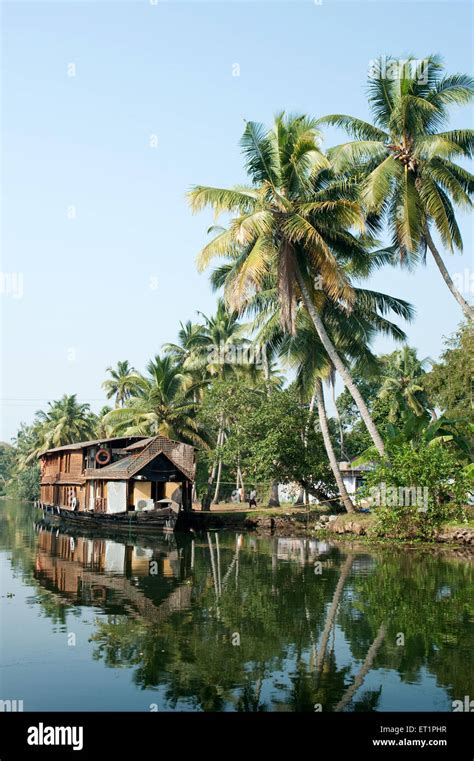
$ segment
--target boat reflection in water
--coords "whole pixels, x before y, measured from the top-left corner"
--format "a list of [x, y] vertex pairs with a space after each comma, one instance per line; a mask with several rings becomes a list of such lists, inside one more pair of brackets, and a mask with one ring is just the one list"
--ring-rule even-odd
[[[234, 553], [223, 569], [221, 561], [221, 542], [217, 532], [208, 532], [198, 537], [188, 534], [163, 534], [162, 537], [125, 539], [92, 534], [87, 537], [72, 531], [65, 532], [41, 520], [35, 524], [38, 536], [35, 577], [44, 587], [59, 594], [65, 599], [83, 604], [107, 605], [117, 594], [150, 616], [152, 600], [147, 595], [155, 588], [145, 583], [147, 579], [160, 578], [172, 591], [166, 601], [168, 610], [180, 610], [190, 605], [192, 588], [190, 581], [193, 572], [196, 547], [209, 549], [210, 568], [215, 592], [220, 597], [232, 573], [236, 585], [238, 581], [240, 551], [245, 543], [249, 551], [260, 551], [259, 540], [249, 535], [236, 534]], [[303, 566], [328, 556], [333, 546], [328, 542], [306, 539], [288, 539], [276, 537], [269, 541], [273, 564], [279, 561], [295, 562]], [[227, 538], [223, 548], [227, 556], [229, 544]]]
[[[61, 596], [65, 601], [83, 605], [100, 606], [106, 610], [111, 606], [117, 613], [117, 601], [125, 606], [128, 615], [138, 615], [158, 623], [171, 612], [190, 606], [192, 586], [182, 583], [191, 570], [192, 549], [185, 536], [179, 546], [174, 534], [164, 534], [162, 538], [154, 538], [152, 542], [142, 538], [134, 540], [136, 544], [100, 536], [82, 536], [75, 533], [65, 533], [40, 521], [36, 525], [38, 540], [34, 576], [45, 588]], [[161, 581], [160, 585], [145, 582], [157, 576]]]

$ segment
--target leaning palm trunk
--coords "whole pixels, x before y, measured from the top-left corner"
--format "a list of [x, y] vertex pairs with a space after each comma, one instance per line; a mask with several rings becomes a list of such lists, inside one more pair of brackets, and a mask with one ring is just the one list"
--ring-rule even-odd
[[350, 702], [353, 696], [362, 684], [367, 674], [371, 668], [375, 657], [385, 636], [386, 631], [384, 623], [379, 628], [376, 639], [374, 640], [358, 673], [357, 674], [353, 683], [346, 691], [339, 702], [334, 708], [334, 712], [341, 712]]
[[379, 454], [384, 457], [384, 444], [380, 435], [372, 419], [366, 404], [346, 367], [339, 356], [326, 331], [323, 323], [311, 299], [309, 291], [303, 276], [298, 266], [295, 266], [295, 272], [296, 278], [302, 294], [305, 306], [323, 345], [330, 359], [352, 396], [358, 408], [365, 425]]
[[427, 225], [424, 232], [427, 244], [445, 282], [454, 297], [460, 306], [468, 320], [474, 321], [474, 310], [463, 297], [454, 284], [441, 256], [435, 245]]
[[316, 381], [316, 397], [320, 426], [323, 439], [330, 466], [334, 475], [341, 499], [347, 512], [354, 512], [355, 508], [345, 486], [334, 451], [331, 440], [329, 431], [324, 399], [324, 395], [322, 382], [319, 377]]

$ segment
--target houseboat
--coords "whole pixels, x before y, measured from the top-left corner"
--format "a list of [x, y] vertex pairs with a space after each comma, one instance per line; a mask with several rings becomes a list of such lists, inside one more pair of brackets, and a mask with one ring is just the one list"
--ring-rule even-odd
[[86, 528], [102, 527], [107, 529], [144, 532], [160, 530], [174, 530], [180, 512], [192, 510], [192, 492], [195, 470], [195, 447], [163, 437], [124, 436], [75, 443], [48, 450], [39, 455], [41, 470], [41, 490], [38, 505], [43, 511], [47, 519], [55, 522], [64, 521]]

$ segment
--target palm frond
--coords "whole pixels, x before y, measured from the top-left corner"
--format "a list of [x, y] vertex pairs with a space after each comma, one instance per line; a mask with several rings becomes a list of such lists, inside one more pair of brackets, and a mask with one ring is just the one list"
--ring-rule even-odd
[[246, 125], [240, 144], [246, 160], [246, 168], [255, 185], [265, 181], [274, 186], [278, 185], [278, 177], [276, 169], [278, 165], [278, 158], [276, 154], [274, 142], [269, 135], [264, 125], [259, 123], [248, 121]]
[[227, 189], [196, 185], [188, 192], [188, 199], [193, 213], [198, 212], [207, 207], [211, 207], [217, 216], [223, 212], [238, 212], [244, 214], [252, 211], [255, 207], [258, 197], [257, 192], [251, 188], [241, 188]]

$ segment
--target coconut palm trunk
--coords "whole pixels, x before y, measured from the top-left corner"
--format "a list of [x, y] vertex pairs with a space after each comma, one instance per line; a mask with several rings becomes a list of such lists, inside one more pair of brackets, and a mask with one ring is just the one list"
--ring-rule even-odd
[[426, 225], [424, 233], [428, 247], [439, 270], [447, 286], [465, 314], [466, 318], [472, 322], [474, 321], [474, 310], [463, 297], [454, 284], [452, 279], [436, 246], [435, 245], [428, 227]]
[[346, 460], [344, 442], [344, 434], [343, 427], [340, 414], [337, 405], [335, 390], [335, 386], [334, 377], [332, 377], [330, 387], [331, 385], [331, 391], [332, 401], [334, 406], [335, 412], [335, 416], [337, 421], [339, 432], [339, 444], [341, 460]]
[[[219, 499], [220, 486], [222, 469], [222, 459], [223, 458], [219, 457], [217, 467], [217, 471], [216, 486], [213, 501], [215, 503], [217, 503]], [[217, 442], [217, 447], [221, 446], [224, 442], [224, 436], [225, 436], [223, 428], [224, 422], [222, 417], [221, 423], [221, 427], [219, 431]]]
[[278, 490], [279, 484], [277, 480], [274, 480], [271, 484], [270, 494], [269, 501], [269, 506], [274, 507], [280, 507], [279, 495], [279, 491]]
[[[309, 426], [311, 418], [314, 408], [316, 401], [316, 388], [315, 388], [311, 397], [309, 406], [308, 417], [303, 436], [303, 443], [306, 450], [307, 447]], [[300, 489], [295, 504], [304, 504], [306, 497], [306, 489]]]
[[381, 437], [372, 419], [366, 404], [346, 367], [339, 356], [326, 331], [323, 323], [312, 301], [307, 285], [301, 272], [298, 266], [295, 266], [295, 274], [303, 299], [305, 306], [323, 345], [329, 357], [355, 402], [368, 431], [377, 450], [382, 457], [385, 454], [384, 445]]
[[219, 459], [217, 471], [216, 487], [214, 495], [213, 502], [215, 504], [217, 504], [219, 500], [220, 487], [222, 468], [222, 460], [220, 457]]
[[342, 502], [345, 508], [348, 513], [356, 511], [345, 486], [339, 467], [332, 444], [329, 431], [324, 399], [323, 385], [320, 377], [316, 381], [316, 397], [320, 426], [323, 439], [326, 451], [332, 471], [334, 475]]
[[[220, 458], [214, 459], [210, 475], [209, 474], [207, 492], [205, 501], [206, 503], [206, 509], [210, 509], [208, 507], [209, 504], [210, 506], [212, 489], [220, 461]], [[221, 438], [223, 434], [224, 420], [224, 413], [222, 412], [219, 419], [219, 423], [218, 434], [216, 444], [216, 450], [221, 444]]]
[[[270, 373], [270, 367], [269, 363], [266, 344], [263, 344], [260, 350], [262, 359], [264, 379], [266, 384], [267, 396], [270, 396], [271, 392]], [[279, 484], [278, 480], [273, 480], [271, 486], [268, 505], [272, 507], [279, 507], [280, 505], [278, 488]]]

